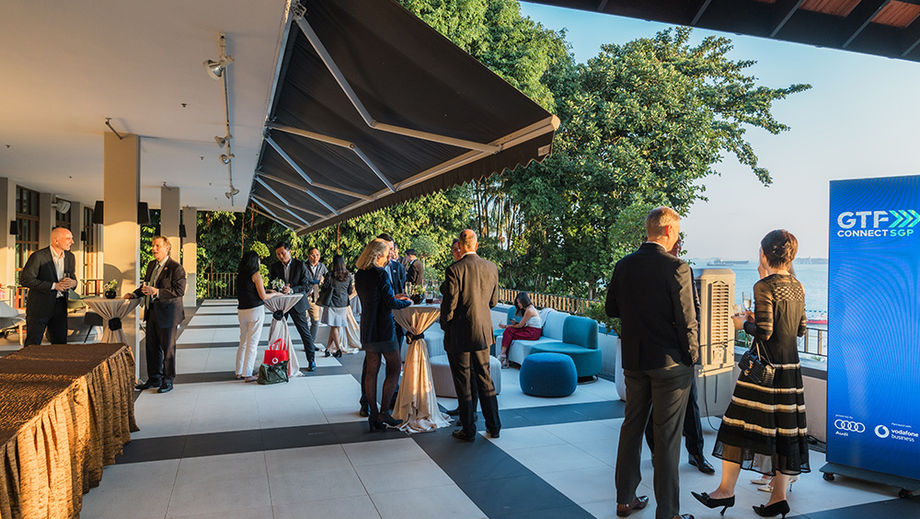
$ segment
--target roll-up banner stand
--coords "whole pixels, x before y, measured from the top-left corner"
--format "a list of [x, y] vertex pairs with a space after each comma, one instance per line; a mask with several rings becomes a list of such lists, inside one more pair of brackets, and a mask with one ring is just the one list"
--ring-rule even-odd
[[838, 474], [900, 487], [902, 497], [920, 489], [920, 176], [830, 181], [830, 214], [828, 302], [827, 463], [821, 470], [828, 481]]

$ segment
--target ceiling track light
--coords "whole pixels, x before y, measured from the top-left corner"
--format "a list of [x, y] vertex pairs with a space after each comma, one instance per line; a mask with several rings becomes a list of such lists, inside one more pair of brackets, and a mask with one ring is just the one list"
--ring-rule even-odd
[[219, 47], [219, 56], [217, 60], [207, 60], [203, 63], [210, 78], [217, 80], [222, 80], [225, 114], [225, 136], [215, 136], [214, 140], [224, 152], [219, 157], [220, 162], [228, 167], [229, 190], [223, 194], [233, 203], [233, 197], [240, 193], [240, 189], [234, 188], [232, 174], [232, 160], [235, 156], [232, 152], [229, 112], [229, 73], [228, 66], [233, 60], [232, 56], [226, 55], [226, 33], [219, 33], [218, 43]]
[[230, 63], [233, 62], [233, 57], [226, 54], [226, 38], [224, 33], [219, 33], [219, 48], [220, 52], [217, 60], [207, 59], [203, 64], [207, 73], [212, 79], [217, 80], [222, 79], [227, 68]]

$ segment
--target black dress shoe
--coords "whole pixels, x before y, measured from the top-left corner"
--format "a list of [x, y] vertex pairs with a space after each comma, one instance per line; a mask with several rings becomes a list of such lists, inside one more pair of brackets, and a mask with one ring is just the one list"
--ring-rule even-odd
[[452, 436], [457, 439], [468, 442], [472, 442], [475, 440], [476, 434], [475, 432], [470, 433], [466, 432], [462, 429], [457, 429], [452, 432]]
[[173, 389], [173, 385], [172, 382], [164, 382], [159, 388], [157, 392], [160, 393], [165, 393], [169, 392]]
[[714, 474], [715, 470], [709, 462], [705, 458], [701, 453], [696, 455], [691, 455], [689, 458], [689, 464], [696, 467], [701, 473], [708, 474]]
[[459, 407], [454, 409], [446, 411], [446, 414], [449, 416], [458, 416], [460, 412]]
[[617, 504], [616, 514], [621, 517], [625, 517], [631, 514], [632, 512], [640, 510], [647, 506], [649, 499], [647, 496], [637, 496], [630, 504]]
[[315, 371], [316, 367], [315, 361], [310, 361], [308, 367], [304, 369], [307, 370], [305, 371], [311, 372]]
[[162, 383], [148, 379], [147, 381], [136, 385], [135, 388], [137, 390], [144, 390], [155, 387], [159, 387]]
[[691, 514], [677, 514], [679, 515], [675, 515], [673, 519], [694, 519], [694, 516]]
[[492, 439], [496, 439], [500, 437], [500, 429], [496, 429], [492, 430], [487, 430], [487, 432], [488, 436]]
[[701, 493], [691, 492], [691, 495], [701, 503], [709, 508], [717, 508], [721, 505], [723, 507], [720, 514], [724, 516], [726, 509], [735, 505], [735, 496], [732, 496], [725, 498], [718, 499], [712, 498], [706, 493]]
[[369, 408], [367, 404], [362, 404], [359, 411], [359, 416], [364, 417], [368, 417], [369, 415]]

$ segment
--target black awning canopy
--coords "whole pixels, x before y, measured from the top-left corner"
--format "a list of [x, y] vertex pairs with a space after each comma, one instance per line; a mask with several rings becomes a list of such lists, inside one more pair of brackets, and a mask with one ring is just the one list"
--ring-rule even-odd
[[299, 232], [310, 232], [358, 215], [542, 158], [547, 155], [559, 120], [392, 0], [303, 0], [293, 8], [250, 199], [258, 210]]

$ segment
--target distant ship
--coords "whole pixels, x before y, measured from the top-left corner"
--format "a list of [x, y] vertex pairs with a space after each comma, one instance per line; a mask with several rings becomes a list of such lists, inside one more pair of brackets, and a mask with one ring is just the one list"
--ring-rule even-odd
[[728, 267], [738, 265], [744, 265], [749, 264], [749, 260], [723, 260], [718, 258], [708, 262], [706, 266], [715, 267]]

